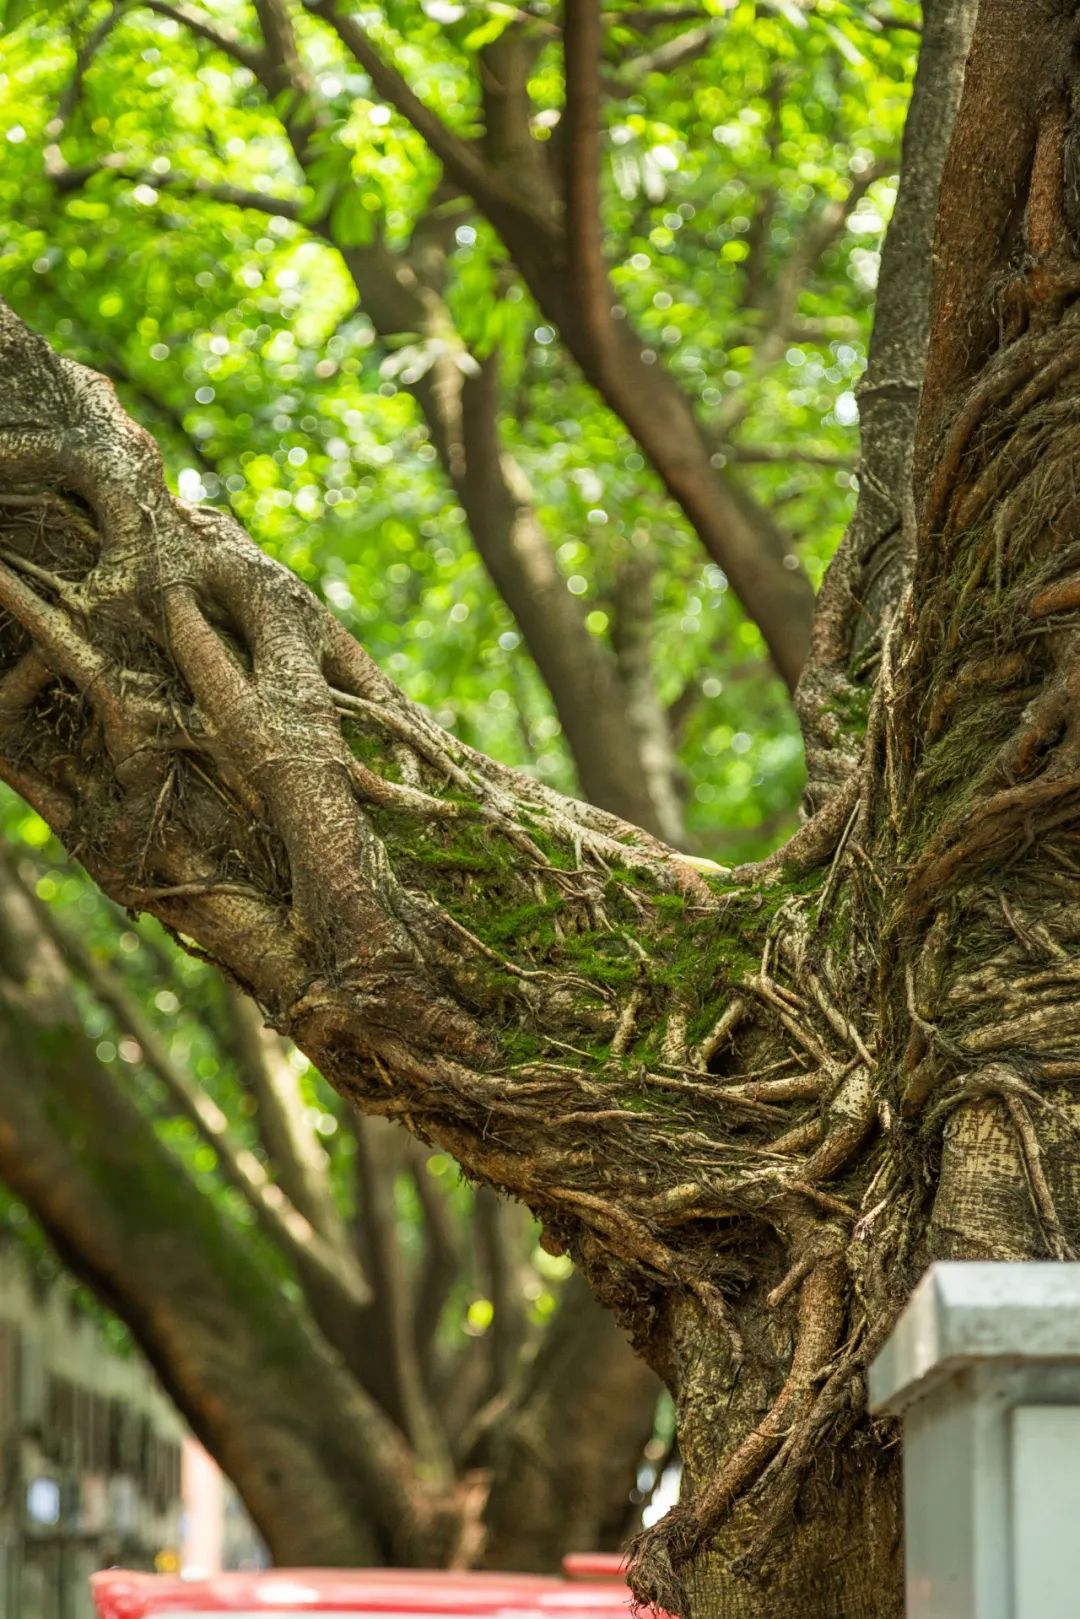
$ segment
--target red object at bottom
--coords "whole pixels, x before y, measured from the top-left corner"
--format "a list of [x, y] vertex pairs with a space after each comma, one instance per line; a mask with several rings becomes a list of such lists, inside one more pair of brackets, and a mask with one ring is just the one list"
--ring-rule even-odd
[[91, 1587], [99, 1619], [152, 1619], [158, 1615], [181, 1619], [197, 1619], [224, 1613], [247, 1619], [313, 1614], [333, 1615], [337, 1619], [398, 1619], [413, 1615], [418, 1619], [600, 1619], [629, 1619], [632, 1598], [620, 1571], [619, 1559], [590, 1555], [568, 1560], [570, 1579], [528, 1575], [389, 1570], [279, 1570], [258, 1574], [223, 1574], [200, 1580], [110, 1570], [92, 1577]]

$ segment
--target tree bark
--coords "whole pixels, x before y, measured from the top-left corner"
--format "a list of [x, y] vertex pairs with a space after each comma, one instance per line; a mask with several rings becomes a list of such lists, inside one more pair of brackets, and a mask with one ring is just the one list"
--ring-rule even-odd
[[1074, 1085], [1080, 1069], [1076, 960], [1080, 817], [1078, 520], [1072, 478], [1080, 353], [1072, 10], [1033, 0], [983, 0], [941, 195], [930, 350], [914, 452], [914, 576], [885, 636], [859, 766], [785, 847], [760, 866], [710, 872], [600, 811], [567, 801], [465, 749], [406, 701], [296, 581], [261, 556], [230, 520], [168, 497], [151, 444], [120, 414], [106, 383], [52, 355], [7, 313], [0, 329], [8, 385], [0, 412], [4, 529], [0, 568], [2, 769], [119, 902], [153, 913], [220, 962], [361, 1109], [395, 1117], [534, 1209], [675, 1393], [688, 1498], [639, 1544], [632, 1577], [639, 1594], [708, 1619], [890, 1619], [900, 1611], [898, 1455], [865, 1418], [864, 1372], [927, 1261], [936, 1255], [1072, 1256], [1080, 1245]]
[[[454, 1154], [468, 1173], [517, 1193], [544, 1219], [549, 1244], [569, 1249], [694, 1415], [692, 1369], [753, 1335], [763, 1275], [774, 1288], [790, 1265], [798, 1274], [776, 1309], [776, 1343], [739, 1389], [774, 1399], [768, 1438], [734, 1444], [743, 1487], [778, 1447], [793, 1405], [808, 1424], [817, 1405], [773, 1380], [793, 1334], [801, 1381], [838, 1353], [848, 1285], [830, 1259], [847, 1203], [817, 1185], [843, 1171], [874, 1184], [860, 1148], [875, 1129], [866, 1038], [836, 1002], [849, 988], [827, 956], [803, 983], [802, 954], [836, 889], [826, 868], [844, 823], [829, 811], [788, 845], [782, 866], [705, 877], [694, 863], [598, 810], [565, 800], [465, 749], [395, 691], [319, 604], [221, 513], [185, 506], [166, 492], [151, 442], [120, 413], [107, 382], [60, 360], [5, 314], [2, 339], [9, 384], [0, 439], [10, 491], [0, 598], [11, 617], [0, 696], [3, 768], [120, 903], [147, 910], [217, 960], [360, 1108], [403, 1120]], [[681, 1569], [717, 1530], [731, 1492], [685, 1423], [682, 1446], [701, 1495], [641, 1559], [642, 1581], [680, 1605]], [[857, 1317], [842, 1352], [854, 1367], [867, 1338]], [[758, 1420], [734, 1397], [732, 1427]]]
[[[565, 1292], [526, 1384], [517, 1373], [523, 1341], [512, 1306], [494, 1285], [495, 1329], [511, 1360], [495, 1358], [476, 1400], [485, 1400], [483, 1455], [462, 1457], [454, 1482], [443, 1447], [443, 1410], [421, 1413], [396, 1378], [413, 1376], [411, 1338], [431, 1287], [454, 1286], [460, 1256], [442, 1247], [434, 1277], [410, 1278], [401, 1255], [384, 1250], [391, 1211], [365, 1197], [361, 1229], [364, 1256], [375, 1297], [363, 1308], [324, 1272], [304, 1264], [304, 1252], [287, 1232], [269, 1229], [284, 1259], [293, 1262], [306, 1304], [286, 1297], [267, 1273], [265, 1244], [207, 1201], [210, 1195], [160, 1143], [148, 1152], [153, 1120], [135, 1113], [115, 1065], [102, 1064], [81, 1029], [68, 973], [73, 971], [100, 997], [102, 965], [82, 952], [67, 960], [68, 938], [0, 857], [0, 984], [9, 1033], [30, 1055], [11, 1070], [18, 1088], [0, 1086], [0, 1133], [8, 1138], [0, 1169], [47, 1226], [67, 1262], [130, 1326], [159, 1375], [197, 1426], [202, 1408], [214, 1399], [215, 1423], [199, 1430], [232, 1475], [278, 1562], [460, 1560], [552, 1572], [566, 1553], [583, 1546], [617, 1550], [627, 1521], [629, 1498], [656, 1404], [657, 1382], [580, 1281]], [[289, 1467], [269, 1516], [257, 1451], [228, 1433], [231, 1423], [255, 1433], [283, 1422], [273, 1379], [248, 1378], [241, 1401], [233, 1397], [249, 1345], [233, 1324], [261, 1288], [273, 1288], [273, 1310], [296, 1320], [279, 1335], [291, 1345], [295, 1389], [324, 1380], [328, 1347], [340, 1357], [335, 1386], [344, 1387], [343, 1370], [411, 1442], [395, 1441], [403, 1485], [442, 1504], [438, 1532], [386, 1534], [386, 1523], [359, 1521], [354, 1483], [329, 1457], [315, 1497], [308, 1464]], [[347, 1241], [335, 1209], [327, 1210], [327, 1167], [311, 1157], [292, 1068], [277, 1037], [262, 1029], [254, 1006], [236, 994], [224, 1040], [236, 1035], [253, 1088], [268, 1102], [270, 1158], [309, 1219], [338, 1247]], [[144, 1332], [145, 1319], [161, 1319], [174, 1309], [173, 1276], [217, 1275], [224, 1246], [229, 1309], [199, 1293], [227, 1347], [209, 1358], [199, 1310], [193, 1334]], [[163, 1289], [157, 1269], [135, 1252], [119, 1283], [102, 1272], [102, 1227], [134, 1219], [143, 1227], [168, 1228], [169, 1264]], [[40, 1122], [66, 1107], [72, 1084], [115, 1138], [131, 1172], [113, 1175], [101, 1157], [100, 1138], [49, 1136]], [[361, 1177], [367, 1188], [394, 1173], [408, 1138], [384, 1121], [365, 1121], [378, 1138]], [[148, 1036], [145, 1016], [130, 1022], [127, 991], [115, 1005], [116, 987], [108, 974], [106, 1003], [123, 1033], [139, 1035], [144, 1065], [158, 1036]], [[304, 1418], [280, 1436], [280, 1446], [320, 1444]], [[84, 1171], [96, 1174], [97, 1203], [71, 1193]], [[69, 1215], [58, 1224], [52, 1190], [65, 1187]], [[500, 1214], [521, 1224], [525, 1213], [486, 1194]], [[22, 1093], [29, 1082], [39, 1114], [31, 1127]], [[218, 1154], [237, 1151], [215, 1132], [209, 1140]], [[181, 1219], [176, 1212], [203, 1208], [204, 1220]], [[136, 1170], [141, 1194], [132, 1212], [130, 1189]], [[262, 1330], [260, 1308], [253, 1309], [247, 1331]], [[486, 1498], [492, 1527], [484, 1528], [480, 1513]], [[119, 1065], [135, 1087], [139, 1070]], [[158, 1054], [151, 1072], [174, 1060]], [[505, 1304], [512, 1331], [501, 1330]], [[36, 1160], [46, 1151], [47, 1176]]]

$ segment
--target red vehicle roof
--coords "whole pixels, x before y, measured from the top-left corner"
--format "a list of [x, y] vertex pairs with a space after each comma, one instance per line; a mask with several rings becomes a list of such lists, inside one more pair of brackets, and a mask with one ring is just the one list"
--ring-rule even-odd
[[618, 1559], [589, 1556], [574, 1560], [569, 1571], [580, 1577], [567, 1579], [530, 1575], [388, 1570], [280, 1570], [258, 1574], [224, 1574], [201, 1580], [114, 1571], [93, 1575], [91, 1585], [99, 1619], [148, 1619], [156, 1615], [196, 1616], [221, 1613], [250, 1616], [325, 1614], [348, 1616], [429, 1616], [433, 1619], [570, 1619], [627, 1619], [632, 1596], [618, 1571]]

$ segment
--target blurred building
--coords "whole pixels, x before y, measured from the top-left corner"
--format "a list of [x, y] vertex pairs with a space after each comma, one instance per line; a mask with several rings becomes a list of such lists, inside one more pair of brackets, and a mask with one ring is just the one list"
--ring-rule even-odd
[[266, 1559], [237, 1497], [207, 1455], [190, 1438], [144, 1360], [135, 1352], [117, 1353], [95, 1322], [75, 1306], [71, 1288], [63, 1282], [38, 1283], [17, 1251], [0, 1242], [0, 1619], [90, 1619], [87, 1579], [92, 1570], [111, 1565], [164, 1570], [260, 1566]]

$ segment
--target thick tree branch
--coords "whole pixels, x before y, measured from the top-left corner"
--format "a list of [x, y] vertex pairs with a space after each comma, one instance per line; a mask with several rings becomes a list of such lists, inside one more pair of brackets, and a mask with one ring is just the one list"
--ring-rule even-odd
[[932, 249], [941, 180], [977, 7], [976, 0], [932, 0], [924, 6], [924, 35], [905, 133], [897, 201], [884, 243], [874, 325], [867, 368], [858, 388], [861, 428], [859, 505], [822, 587], [809, 663], [796, 697], [808, 756], [808, 803], [820, 805], [856, 771], [861, 750], [861, 716], [866, 714], [868, 691], [877, 675], [881, 634], [908, 578], [913, 542], [911, 475], [916, 412], [928, 349]]
[[[507, 1145], [534, 1114], [525, 1097], [547, 1090], [546, 1071], [563, 1042], [616, 1035], [625, 1010], [617, 993], [543, 957], [568, 937], [562, 922], [539, 957], [520, 939], [516, 961], [469, 929], [451, 901], [413, 888], [410, 819], [416, 815], [436, 839], [482, 827], [484, 843], [516, 852], [501, 881], [532, 894], [550, 885], [606, 939], [615, 905], [637, 917], [663, 895], [681, 896], [710, 916], [715, 899], [689, 863], [599, 811], [570, 803], [463, 750], [402, 699], [296, 581], [262, 558], [224, 514], [185, 507], [166, 493], [149, 444], [121, 414], [101, 380], [51, 356], [8, 315], [3, 328], [13, 386], [0, 433], [0, 467], [23, 481], [59, 475], [89, 502], [101, 527], [101, 556], [77, 582], [81, 615], [100, 597], [134, 604], [132, 566], [151, 568], [157, 607], [146, 627], [148, 656], [174, 668], [191, 695], [157, 702], [146, 692], [120, 704], [103, 659], [83, 657], [93, 671], [81, 700], [109, 717], [108, 757], [128, 782], [122, 814], [94, 787], [66, 764], [56, 777], [48, 733], [27, 733], [11, 703], [8, 735], [69, 807], [43, 792], [37, 800], [81, 847], [96, 825], [83, 854], [119, 901], [148, 909], [204, 947], [247, 985], [336, 1081], [370, 1111], [405, 1115], [480, 1173], [576, 1225], [583, 1219], [602, 1245], [629, 1255], [643, 1242], [649, 1265], [663, 1267], [666, 1245], [581, 1183], [554, 1115], [527, 1151]], [[536, 1076], [518, 1100], [480, 1006], [504, 1003], [507, 993], [527, 1019], [554, 1020], [556, 1045], [525, 1064]], [[252, 854], [231, 876], [216, 870], [208, 848], [176, 819], [180, 802], [189, 828], [196, 799], [226, 838], [247, 845], [252, 815], [264, 819], [281, 851], [264, 870]], [[69, 613], [21, 587], [7, 598], [46, 659], [68, 664]], [[404, 780], [380, 771], [348, 744], [354, 732], [410, 748], [416, 763]], [[562, 1110], [618, 1130], [625, 1108], [602, 1105], [603, 1083], [591, 1080]], [[639, 1029], [653, 1027], [669, 1062], [691, 1059], [661, 1000], [648, 1012], [637, 997]], [[602, 898], [614, 862], [644, 887]], [[461, 1099], [450, 1115], [426, 1088], [437, 1077]], [[135, 864], [123, 848], [130, 816], [144, 821]], [[472, 1131], [496, 1104], [508, 1132]], [[405, 1089], [384, 1090], [382, 1071], [401, 1073]], [[78, 544], [60, 512], [56, 543]], [[209, 766], [221, 781], [214, 793], [198, 786]], [[633, 982], [639, 971], [633, 952], [618, 977]], [[183, 756], [192, 752], [206, 761], [190, 777]], [[339, 964], [329, 978], [310, 952]], [[433, 874], [444, 868], [437, 847], [431, 848]], [[574, 864], [564, 876], [563, 847]]]
[[548, 150], [535, 139], [532, 127], [535, 110], [529, 92], [529, 80], [540, 47], [535, 24], [528, 28], [512, 25], [480, 52], [477, 66], [483, 109], [482, 149], [489, 167], [520, 193], [528, 197], [536, 214], [554, 219], [559, 201], [557, 179], [552, 166], [554, 141], [547, 143]]

